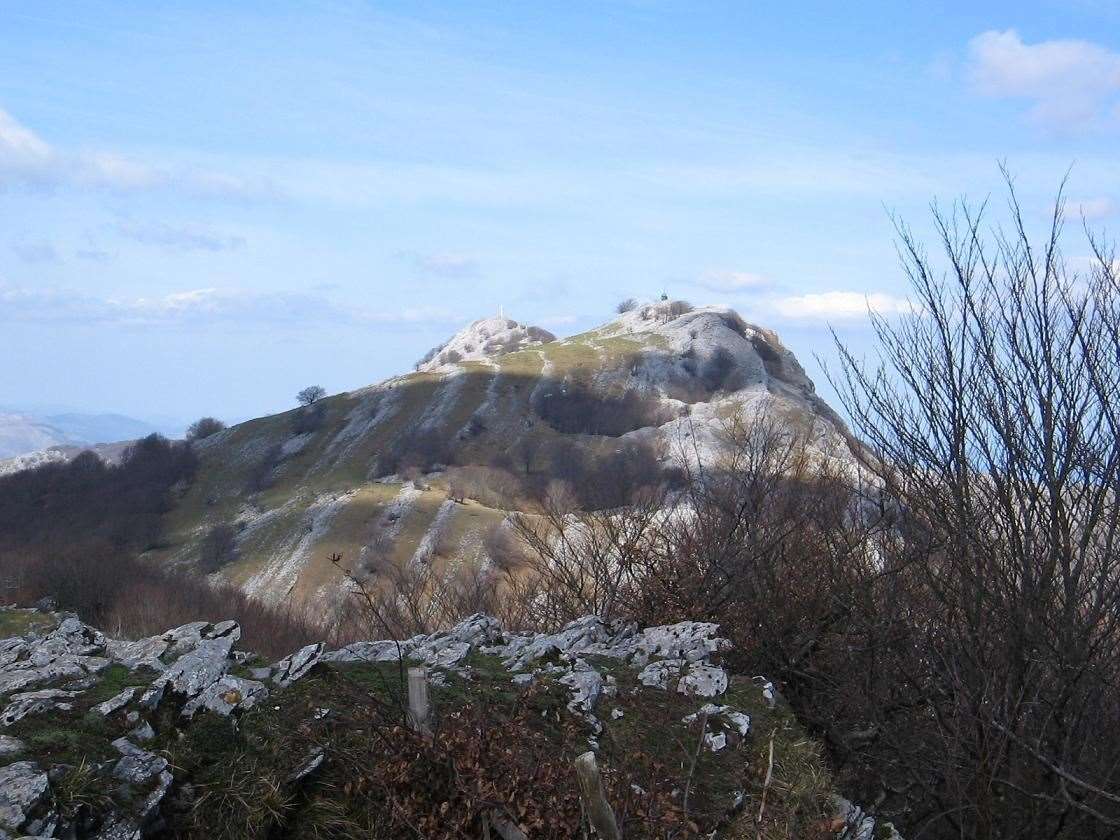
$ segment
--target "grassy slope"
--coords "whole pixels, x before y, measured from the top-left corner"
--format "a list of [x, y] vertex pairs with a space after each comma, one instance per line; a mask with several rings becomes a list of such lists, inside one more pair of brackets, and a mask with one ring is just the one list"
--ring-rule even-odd
[[[323, 399], [324, 421], [299, 451], [281, 461], [268, 488], [253, 495], [247, 489], [256, 466], [269, 450], [291, 441], [295, 410], [238, 424], [202, 450], [199, 475], [166, 517], [166, 543], [148, 553], [156, 561], [190, 564], [197, 558], [201, 540], [208, 528], [218, 523], [252, 523], [264, 514], [263, 524], [245, 530], [237, 561], [222, 573], [230, 581], [241, 585], [272, 561], [289, 553], [309, 527], [307, 510], [316, 500], [353, 492], [342, 511], [327, 524], [325, 534], [315, 541], [295, 593], [310, 596], [337, 577], [327, 558], [333, 551], [355, 559], [369, 536], [371, 526], [402, 487], [370, 481], [369, 474], [378, 454], [396, 437], [425, 423], [451, 441], [484, 406], [488, 433], [458, 443], [468, 461], [484, 464], [527, 432], [550, 435], [554, 432], [533, 419], [529, 407], [533, 388], [543, 374], [589, 382], [601, 371], [620, 364], [643, 343], [634, 337], [608, 337], [592, 332], [500, 357], [492, 364], [464, 364], [465, 379], [457, 383], [437, 373], [413, 373], [376, 387]], [[411, 557], [443, 501], [444, 485], [436, 482], [406, 515], [395, 552], [398, 561]], [[450, 542], [475, 551], [484, 530], [504, 517], [504, 512], [472, 506], [453, 513]], [[359, 434], [346, 438], [344, 433], [350, 423], [364, 425]], [[368, 419], [387, 404], [380, 422], [368, 424]]]

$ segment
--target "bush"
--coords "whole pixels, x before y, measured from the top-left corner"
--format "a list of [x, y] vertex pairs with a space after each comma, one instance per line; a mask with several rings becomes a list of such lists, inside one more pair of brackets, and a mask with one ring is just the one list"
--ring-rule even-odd
[[186, 439], [189, 441], [201, 440], [211, 436], [225, 429], [227, 424], [213, 417], [203, 417], [191, 424], [188, 428], [186, 434]]
[[637, 301], [633, 298], [626, 298], [617, 304], [615, 308], [616, 313], [621, 315], [632, 311], [636, 309], [638, 305]]
[[321, 403], [313, 403], [305, 406], [295, 411], [292, 416], [291, 423], [292, 432], [298, 435], [312, 433], [320, 429], [326, 416], [325, 406]]
[[715, 351], [705, 362], [700, 377], [705, 387], [711, 392], [715, 392], [724, 387], [730, 375], [736, 368], [736, 363], [732, 354], [725, 347], [719, 346]]
[[208, 574], [218, 571], [236, 560], [237, 556], [237, 532], [233, 526], [223, 523], [211, 527], [202, 542], [199, 555], [199, 567], [204, 573]]
[[585, 434], [617, 437], [640, 428], [660, 425], [669, 419], [656, 397], [648, 397], [635, 389], [629, 389], [618, 395], [600, 395], [579, 384], [563, 382], [545, 382], [534, 393], [533, 410], [556, 431], [568, 434]]
[[268, 448], [256, 462], [249, 469], [246, 481], [246, 492], [251, 493], [263, 492], [273, 485], [275, 478], [275, 472], [283, 458], [283, 451], [280, 444], [274, 444]]
[[676, 300], [670, 302], [667, 309], [668, 314], [674, 318], [679, 317], [692, 311], [694, 308], [691, 303], [683, 300]]

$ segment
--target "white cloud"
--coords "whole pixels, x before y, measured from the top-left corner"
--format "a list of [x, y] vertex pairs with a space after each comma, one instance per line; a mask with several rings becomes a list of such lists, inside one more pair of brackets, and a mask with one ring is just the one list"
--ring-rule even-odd
[[987, 96], [1002, 98], [1020, 98], [1031, 102], [1030, 116], [1034, 120], [1052, 127], [1068, 129], [1090, 126], [1104, 120], [1115, 121], [1115, 109], [1120, 101], [1120, 54], [1094, 43], [1081, 40], [1051, 40], [1026, 45], [1014, 29], [1004, 31], [986, 31], [969, 42], [972, 79], [978, 91]]
[[59, 255], [54, 245], [48, 242], [21, 242], [12, 245], [12, 251], [23, 261], [29, 263], [52, 263], [59, 261]]
[[195, 225], [174, 226], [163, 223], [149, 223], [121, 222], [116, 227], [116, 231], [122, 236], [141, 244], [159, 247], [171, 251], [206, 251], [215, 252], [233, 250], [243, 247], [245, 243], [244, 237], [226, 234]]
[[695, 281], [695, 285], [714, 292], [741, 292], [762, 289], [770, 286], [769, 279], [759, 274], [741, 271], [711, 271], [704, 274]]
[[463, 253], [445, 252], [425, 254], [409, 251], [400, 251], [398, 256], [407, 260], [413, 265], [415, 269], [424, 274], [444, 278], [466, 278], [479, 276], [479, 266], [477, 260], [471, 256]]
[[29, 288], [0, 284], [0, 322], [110, 324], [130, 326], [183, 325], [190, 326], [231, 325], [244, 326], [261, 325], [386, 324], [457, 324], [463, 321], [461, 313], [441, 308], [407, 308], [399, 310], [372, 310], [340, 305], [323, 295], [300, 292], [258, 292], [234, 289], [202, 288], [147, 297], [99, 297], [68, 288], [52, 287]]
[[0, 107], [0, 187], [17, 186], [45, 189], [61, 188], [98, 189], [126, 192], [160, 190], [173, 190], [197, 197], [247, 199], [274, 197], [276, 192], [270, 180], [258, 178], [243, 178], [225, 173], [202, 170], [194, 167], [158, 165], [109, 151], [68, 152], [54, 148], [29, 128], [20, 123], [11, 115]]
[[1067, 211], [1076, 217], [1082, 217], [1088, 221], [1094, 221], [1106, 218], [1116, 214], [1119, 209], [1115, 201], [1107, 197], [1096, 197], [1070, 201], [1067, 206]]
[[839, 320], [865, 317], [870, 309], [881, 314], [912, 312], [912, 306], [908, 300], [883, 293], [864, 293], [848, 291], [830, 291], [778, 298], [771, 302], [778, 314], [784, 317], [798, 319]]

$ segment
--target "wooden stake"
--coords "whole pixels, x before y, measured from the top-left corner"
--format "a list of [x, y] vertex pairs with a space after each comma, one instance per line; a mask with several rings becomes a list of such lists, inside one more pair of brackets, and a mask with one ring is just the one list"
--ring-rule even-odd
[[582, 795], [587, 808], [589, 819], [598, 836], [604, 840], [621, 840], [621, 835], [613, 812], [605, 795], [595, 755], [591, 750], [576, 757], [574, 764]]
[[432, 732], [431, 727], [427, 669], [422, 667], [413, 667], [408, 669], [408, 717], [410, 726], [416, 731], [425, 736], [430, 736]]

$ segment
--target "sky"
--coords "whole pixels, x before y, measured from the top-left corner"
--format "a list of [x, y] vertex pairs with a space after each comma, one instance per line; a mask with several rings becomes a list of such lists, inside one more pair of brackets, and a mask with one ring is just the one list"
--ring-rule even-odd
[[[906, 286], [893, 243], [892, 214], [928, 238], [930, 201], [1001, 199], [1000, 160], [1014, 173], [1028, 219], [1043, 225], [1057, 185], [1069, 169], [1069, 210], [1104, 232], [1120, 228], [1120, 5], [1110, 0], [1031, 0], [939, 3], [731, 2], [616, 0], [518, 3], [344, 2], [300, 3], [0, 2], [0, 402], [187, 420], [206, 414], [233, 421], [289, 408], [298, 389], [314, 382], [336, 393], [398, 374], [464, 324], [498, 311], [565, 336], [609, 320], [619, 299], [660, 295], [734, 306], [747, 319], [776, 330], [829, 397], [817, 359], [834, 360], [829, 327], [859, 349], [868, 348], [867, 305], [888, 313], [905, 309]], [[1085, 245], [1074, 238], [1066, 255], [1079, 260]]]

